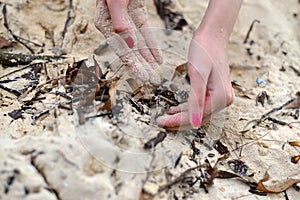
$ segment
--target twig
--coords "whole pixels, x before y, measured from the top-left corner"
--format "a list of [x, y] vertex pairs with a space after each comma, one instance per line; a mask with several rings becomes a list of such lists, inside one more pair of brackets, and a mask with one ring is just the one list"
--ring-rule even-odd
[[0, 79], [2, 79], [13, 74], [28, 68], [35, 66], [36, 65], [43, 64], [45, 63], [34, 63], [36, 64], [31, 64], [24, 67], [11, 72], [0, 77]]
[[262, 121], [268, 116], [273, 113], [282, 109], [295, 100], [294, 98], [292, 99], [291, 99], [282, 105], [278, 107], [274, 108], [268, 112], [262, 115], [259, 121], [261, 122]]
[[12, 94], [13, 94], [18, 97], [22, 94], [20, 91], [10, 88], [3, 86], [5, 85], [0, 84], [0, 88]]
[[192, 171], [193, 171], [202, 167], [203, 167], [202, 165], [198, 165], [198, 166], [190, 168], [185, 171], [172, 181], [163, 186], [159, 188], [158, 193], [160, 193], [167, 189], [169, 189], [174, 185], [178, 184], [180, 182], [185, 179], [186, 175]]
[[6, 53], [0, 52], [0, 63], [6, 66], [7, 66], [26, 65], [31, 63], [32, 61], [37, 60], [44, 60], [50, 62], [53, 60], [65, 59], [67, 57], [59, 56], [41, 55], [32, 54], [30, 55], [18, 53], [19, 54], [13, 53]]
[[166, 138], [167, 134], [164, 132], [160, 132], [156, 137], [151, 139], [147, 142], [144, 144], [144, 148], [146, 149], [150, 149], [156, 146], [156, 145], [160, 143]]
[[64, 44], [64, 42], [65, 36], [68, 30], [68, 28], [70, 24], [70, 22], [72, 18], [71, 14], [73, 9], [73, 0], [69, 0], [69, 9], [67, 15], [67, 16], [64, 27], [62, 34], [62, 42], [60, 46], [62, 48]]
[[43, 44], [39, 44], [31, 41], [27, 39], [21, 37], [14, 34], [12, 30], [10, 29], [7, 18], [7, 10], [6, 5], [5, 3], [2, 10], [3, 16], [4, 26], [12, 36], [15, 40], [21, 44], [26, 48], [33, 54], [34, 54], [34, 50], [28, 46], [25, 42], [30, 43], [34, 45], [39, 47], [43, 47], [45, 45]]
[[256, 19], [254, 20], [253, 20], [250, 26], [245, 38], [243, 42], [244, 44], [247, 43], [248, 40], [250, 36], [250, 34], [253, 28], [255, 23], [258, 22], [256, 23], [260, 23], [260, 21]]
[[296, 76], [300, 76], [300, 70], [296, 69], [294, 66], [290, 66], [290, 68], [298, 75]]
[[87, 120], [95, 118], [107, 116], [110, 117], [112, 116], [112, 112], [106, 112], [108, 113], [98, 114], [93, 116], [85, 117], [85, 120]]

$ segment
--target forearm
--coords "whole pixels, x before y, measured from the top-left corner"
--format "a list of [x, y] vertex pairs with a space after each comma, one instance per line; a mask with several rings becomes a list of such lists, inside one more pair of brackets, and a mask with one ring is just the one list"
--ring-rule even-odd
[[210, 39], [216, 40], [221, 43], [225, 45], [227, 44], [239, 11], [243, 0], [210, 0], [208, 7], [201, 23], [195, 34], [200, 36], [205, 40], [212, 40]]

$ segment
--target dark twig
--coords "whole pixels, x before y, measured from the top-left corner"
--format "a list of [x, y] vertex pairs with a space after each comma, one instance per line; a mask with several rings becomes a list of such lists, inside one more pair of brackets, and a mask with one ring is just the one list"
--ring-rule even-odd
[[150, 149], [154, 147], [165, 139], [167, 135], [165, 132], [160, 132], [156, 137], [151, 139], [147, 142], [145, 143], [144, 148], [146, 149]]
[[14, 34], [12, 30], [10, 29], [9, 24], [7, 18], [7, 10], [6, 5], [5, 3], [2, 10], [3, 16], [4, 26], [12, 36], [15, 40], [21, 44], [26, 48], [33, 54], [34, 54], [34, 50], [25, 43], [30, 43], [34, 45], [39, 47], [43, 47], [45, 45], [43, 44], [39, 44], [31, 41], [27, 39], [21, 37]]
[[60, 47], [63, 47], [64, 43], [65, 36], [68, 30], [68, 28], [70, 24], [71, 18], [72, 20], [72, 14], [71, 16], [73, 9], [73, 0], [69, 0], [69, 9], [67, 15], [67, 16], [64, 27], [62, 34], [62, 42]]
[[281, 110], [289, 104], [295, 100], [296, 99], [291, 99], [282, 105], [278, 107], [274, 108], [268, 112], [262, 115], [260, 119], [260, 121], [263, 121], [266, 117], [275, 112]]
[[65, 57], [61, 56], [40, 55], [32, 54], [30, 55], [18, 53], [6, 53], [0, 52], [0, 63], [6, 66], [7, 66], [26, 65], [31, 63], [32, 61], [37, 60], [44, 60], [50, 62], [53, 60], [65, 59]]
[[290, 68], [298, 75], [296, 76], [300, 76], [300, 70], [296, 69], [294, 66], [290, 66]]
[[190, 172], [200, 168], [204, 166], [200, 165], [195, 167], [190, 168], [185, 171], [172, 181], [163, 186], [159, 188], [158, 192], [160, 193], [164, 191], [165, 190], [169, 189], [173, 186], [179, 183], [184, 180], [185, 180], [187, 174], [191, 173]]
[[243, 42], [244, 44], [247, 43], [248, 40], [250, 36], [250, 32], [251, 33], [255, 23], [258, 22], [256, 23], [260, 23], [260, 21], [256, 19], [254, 20], [253, 20], [250, 26], [245, 38]]

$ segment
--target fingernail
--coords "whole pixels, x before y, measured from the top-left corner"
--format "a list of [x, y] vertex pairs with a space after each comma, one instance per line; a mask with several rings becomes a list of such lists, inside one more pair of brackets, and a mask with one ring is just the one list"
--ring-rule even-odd
[[135, 43], [134, 39], [130, 33], [124, 33], [122, 34], [123, 33], [120, 34], [121, 36], [124, 40], [128, 46], [128, 47], [132, 49], [135, 45]]
[[192, 113], [192, 125], [196, 127], [200, 127], [202, 122], [202, 118], [201, 113], [197, 112], [193, 112], [195, 113]]
[[132, 37], [130, 36], [128, 36], [128, 37], [124, 39], [127, 44], [129, 48], [133, 48], [134, 46], [134, 41]]

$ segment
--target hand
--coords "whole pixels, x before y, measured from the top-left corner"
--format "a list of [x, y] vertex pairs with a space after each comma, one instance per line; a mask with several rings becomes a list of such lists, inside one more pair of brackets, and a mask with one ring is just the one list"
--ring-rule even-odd
[[135, 76], [145, 82], [149, 82], [155, 85], [160, 85], [160, 73], [159, 66], [162, 62], [162, 58], [159, 51], [156, 47], [155, 39], [152, 36], [147, 20], [147, 14], [144, 0], [97, 0], [96, 4], [95, 25], [100, 32], [106, 37], [109, 45], [126, 65]]
[[188, 73], [190, 78], [191, 88], [188, 104], [170, 108], [167, 112], [168, 115], [157, 118], [157, 124], [164, 127], [169, 130], [181, 130], [188, 129], [192, 127], [200, 127], [203, 119], [208, 119], [212, 113], [219, 111], [232, 103], [233, 99], [233, 95], [230, 78], [227, 56], [227, 51], [226, 44], [220, 43], [216, 40], [196, 33], [190, 45], [188, 63]]

